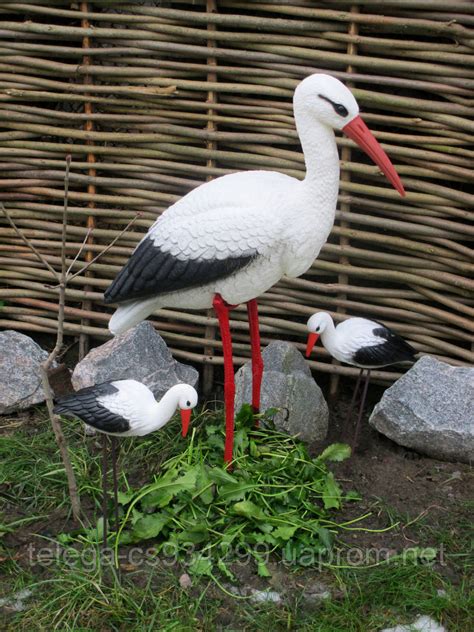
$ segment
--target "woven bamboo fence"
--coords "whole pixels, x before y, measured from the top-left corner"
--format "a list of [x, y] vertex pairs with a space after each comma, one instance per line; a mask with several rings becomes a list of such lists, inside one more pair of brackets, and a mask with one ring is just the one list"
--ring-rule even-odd
[[[305, 167], [292, 116], [291, 96], [298, 81], [314, 71], [330, 72], [353, 89], [365, 119], [393, 161], [408, 191], [402, 200], [351, 141], [339, 136], [342, 172], [337, 218], [330, 240], [305, 277], [283, 280], [260, 298], [263, 344], [277, 337], [295, 340], [303, 349], [306, 318], [316, 310], [326, 309], [338, 320], [354, 314], [380, 319], [406, 337], [416, 348], [459, 366], [473, 362], [473, 258], [472, 191], [474, 146], [474, 3], [469, 0], [365, 0], [354, 2], [290, 0], [243, 2], [236, 0], [194, 0], [187, 2], [116, 2], [109, 0], [82, 2], [3, 0], [0, 4], [0, 164], [2, 178], [0, 197], [13, 219], [54, 268], [60, 263], [60, 239], [65, 155], [71, 154], [70, 221], [66, 246], [69, 263], [77, 270], [106, 246], [139, 211], [141, 216], [107, 253], [85, 273], [75, 277], [68, 288], [65, 333], [79, 338], [82, 354], [91, 339], [106, 339], [110, 311], [103, 306], [101, 295], [155, 217], [186, 192], [210, 178], [242, 169], [274, 169], [302, 178]], [[58, 295], [46, 271], [5, 220], [1, 219], [0, 326], [33, 332], [55, 332]], [[214, 366], [222, 364], [221, 345], [212, 313], [160, 310], [153, 319], [176, 358], [203, 364], [208, 388]], [[245, 310], [241, 307], [232, 314], [236, 360], [240, 364], [250, 356]], [[335, 375], [355, 375], [355, 369], [336, 365], [322, 349], [312, 367]], [[400, 373], [386, 370], [374, 373], [381, 381], [392, 381]], [[83, 242], [85, 246], [78, 261], [72, 261]]]

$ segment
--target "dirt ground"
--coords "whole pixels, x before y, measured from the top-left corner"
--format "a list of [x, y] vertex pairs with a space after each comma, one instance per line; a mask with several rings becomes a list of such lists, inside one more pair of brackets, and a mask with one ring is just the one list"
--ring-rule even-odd
[[[399, 553], [411, 547], [438, 547], [443, 558], [443, 542], [439, 541], [440, 532], [454, 541], [458, 532], [470, 528], [473, 536], [474, 468], [468, 464], [436, 460], [398, 445], [373, 429], [368, 422], [369, 413], [382, 396], [384, 389], [375, 385], [370, 387], [366, 412], [362, 424], [358, 448], [350, 459], [330, 466], [345, 490], [353, 489], [360, 493], [363, 501], [346, 505], [341, 514], [347, 521], [360, 515], [364, 509], [372, 513], [361, 524], [364, 528], [378, 530], [387, 527], [389, 517], [393, 522], [399, 522], [399, 527], [384, 532], [370, 533], [363, 531], [346, 532], [341, 539], [349, 546], [383, 548]], [[342, 429], [345, 421], [353, 382], [343, 384], [340, 395], [331, 407], [330, 426], [325, 444], [341, 441]], [[447, 558], [438, 563], [438, 570], [455, 582], [457, 574]]]

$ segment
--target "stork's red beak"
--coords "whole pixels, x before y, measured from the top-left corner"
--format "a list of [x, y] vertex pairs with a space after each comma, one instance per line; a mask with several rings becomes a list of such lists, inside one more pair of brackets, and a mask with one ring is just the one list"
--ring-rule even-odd
[[181, 409], [180, 411], [181, 415], [182, 427], [182, 435], [184, 438], [187, 434], [189, 427], [192, 409]]
[[384, 174], [401, 196], [405, 196], [405, 191], [402, 182], [389, 158], [360, 116], [356, 116], [353, 120], [341, 129], [346, 135], [357, 143], [379, 167]]
[[306, 357], [308, 358], [312, 352], [313, 348], [317, 341], [319, 337], [319, 334], [315, 333], [310, 333], [308, 336], [306, 350]]

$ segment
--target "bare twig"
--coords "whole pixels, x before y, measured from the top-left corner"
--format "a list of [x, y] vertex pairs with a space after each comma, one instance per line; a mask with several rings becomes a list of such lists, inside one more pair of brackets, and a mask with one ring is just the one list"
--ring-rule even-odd
[[101, 257], [111, 249], [124, 233], [126, 233], [129, 229], [142, 214], [143, 213], [138, 212], [128, 223], [120, 233], [100, 252], [90, 261], [79, 270], [73, 274], [67, 276], [66, 282], [69, 282], [70, 280], [83, 273], [93, 264]]
[[48, 262], [45, 258], [34, 246], [30, 241], [16, 225], [5, 207], [1, 201], [0, 203], [0, 208], [10, 224], [14, 230], [17, 234], [22, 240], [32, 251], [38, 258], [47, 268], [55, 278], [59, 281], [59, 276], [57, 272]]
[[59, 306], [57, 326], [57, 337], [55, 347], [47, 359], [41, 366], [41, 377], [50, 419], [66, 472], [73, 515], [75, 520], [79, 521], [81, 509], [76, 480], [70, 459], [66, 439], [62, 431], [60, 417], [54, 413], [53, 394], [49, 381], [49, 371], [55, 359], [61, 350], [63, 345], [66, 282], [66, 261], [65, 250], [67, 227], [68, 201], [69, 176], [71, 156], [67, 156], [66, 163], [63, 216], [62, 225], [61, 266], [59, 290]]
[[66, 279], [68, 279], [75, 262], [76, 262], [82, 253], [84, 249], [87, 244], [89, 238], [93, 231], [93, 227], [89, 227], [87, 231], [84, 239], [77, 253], [68, 268], [66, 272]]

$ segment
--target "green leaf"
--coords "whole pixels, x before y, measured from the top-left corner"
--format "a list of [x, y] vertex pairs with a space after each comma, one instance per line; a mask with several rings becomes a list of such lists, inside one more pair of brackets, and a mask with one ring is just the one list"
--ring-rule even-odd
[[349, 501], [358, 501], [362, 500], [362, 497], [360, 493], [354, 490], [351, 490], [346, 493], [344, 497], [344, 500]]
[[329, 472], [327, 475], [325, 483], [323, 489], [323, 501], [325, 509], [336, 508], [340, 507], [341, 490], [335, 479], [333, 473]]
[[331, 532], [327, 529], [323, 527], [320, 526], [316, 528], [316, 529], [321, 542], [329, 552], [330, 548], [331, 550], [332, 542], [332, 536]]
[[195, 555], [189, 565], [188, 570], [192, 575], [203, 576], [208, 576], [212, 577], [212, 570], [213, 566], [210, 558], [199, 555]]
[[339, 462], [344, 460], [351, 456], [351, 449], [349, 445], [340, 443], [336, 443], [328, 446], [319, 456], [317, 460], [320, 461], [330, 461]]
[[207, 541], [209, 538], [209, 531], [205, 523], [201, 523], [199, 524], [193, 525], [185, 529], [177, 535], [177, 541], [195, 544], [201, 543]]
[[208, 471], [208, 475], [210, 479], [216, 483], [220, 484], [231, 483], [238, 483], [238, 479], [231, 475], [226, 470], [222, 468], [214, 467]]
[[230, 483], [219, 487], [218, 493], [220, 499], [227, 502], [231, 501], [238, 500], [244, 497], [247, 492], [252, 491], [258, 486], [256, 483], [239, 482], [237, 483]]
[[136, 493], [131, 490], [127, 492], [118, 491], [118, 503], [121, 505], [128, 505]]
[[223, 560], [220, 557], [217, 562], [217, 566], [222, 573], [230, 580], [234, 582], [236, 581], [236, 577], [235, 576], [230, 570]]
[[257, 564], [257, 572], [258, 576], [263, 577], [271, 577], [271, 573], [270, 573], [266, 564], [262, 557], [258, 554], [254, 552], [252, 554]]
[[289, 525], [287, 526], [281, 526], [274, 530], [272, 533], [273, 536], [282, 540], [285, 541], [289, 540], [294, 534], [298, 527], [293, 525]]
[[157, 536], [161, 532], [163, 528], [170, 520], [170, 516], [160, 513], [156, 513], [141, 517], [134, 525], [132, 531], [133, 536], [139, 539], [149, 539]]
[[252, 518], [258, 520], [267, 520], [268, 516], [256, 505], [252, 502], [247, 500], [236, 503], [233, 506], [233, 511], [237, 514], [248, 518]]
[[235, 427], [242, 428], [240, 427], [254, 428], [254, 415], [253, 410], [250, 404], [244, 403], [238, 412], [235, 417]]
[[196, 483], [197, 494], [199, 498], [205, 505], [209, 505], [214, 499], [214, 484], [209, 475], [207, 468], [202, 464], [199, 471]]
[[273, 545], [277, 544], [277, 540], [273, 537], [273, 533], [266, 533], [259, 531], [255, 531], [250, 533], [246, 536], [248, 538], [248, 542], [253, 544], [256, 543], [263, 543]]
[[260, 452], [255, 441], [251, 440], [249, 443], [249, 452], [252, 457], [258, 457], [260, 453]]
[[183, 491], [191, 491], [195, 489], [198, 472], [198, 466], [194, 466], [184, 474], [175, 478], [177, 472], [171, 471], [170, 475], [164, 477], [151, 486], [150, 492], [141, 499], [142, 507], [146, 509], [155, 507], [162, 508], [169, 504], [175, 495]]
[[135, 508], [132, 510], [131, 519], [131, 524], [134, 525], [144, 514], [136, 509]]

